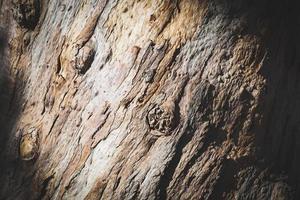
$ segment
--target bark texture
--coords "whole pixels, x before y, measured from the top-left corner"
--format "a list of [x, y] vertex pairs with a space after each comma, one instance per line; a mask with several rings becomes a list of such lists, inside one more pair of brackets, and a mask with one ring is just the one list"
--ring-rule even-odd
[[299, 187], [300, 171], [300, 89], [299, 20], [296, 3], [264, 0], [234, 0], [230, 1], [216, 0], [141, 0], [60, 0], [1, 0], [1, 43], [9, 43], [1, 46], [2, 65], [1, 70], [1, 113], [2, 130], [1, 137], [1, 178], [0, 199], [225, 199], [300, 199]]

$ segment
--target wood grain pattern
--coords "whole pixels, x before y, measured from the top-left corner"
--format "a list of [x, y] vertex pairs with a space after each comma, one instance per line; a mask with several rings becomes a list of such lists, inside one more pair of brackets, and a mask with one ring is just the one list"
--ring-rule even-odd
[[[5, 51], [7, 78], [8, 82], [0, 87], [8, 90], [9, 100], [0, 96], [1, 106], [8, 102], [7, 111], [0, 111], [6, 115], [1, 142], [1, 176], [0, 199], [291, 199], [299, 197], [300, 164], [299, 160], [300, 108], [299, 32], [298, 28], [299, 20], [295, 15], [297, 8], [278, 1], [234, 1], [178, 0], [174, 1], [118, 0], [19, 1], [1, 0], [1, 14], [0, 25], [7, 26], [9, 47]], [[33, 2], [38, 2], [38, 7], [32, 6]]]

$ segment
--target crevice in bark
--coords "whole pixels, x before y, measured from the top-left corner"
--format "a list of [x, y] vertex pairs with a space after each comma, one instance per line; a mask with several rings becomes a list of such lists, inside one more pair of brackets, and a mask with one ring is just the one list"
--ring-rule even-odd
[[54, 178], [54, 174], [45, 179], [42, 183], [42, 188], [40, 194], [40, 195], [37, 199], [37, 200], [41, 199], [45, 199], [43, 198], [45, 197], [47, 193], [47, 189], [48, 185], [53, 178]]
[[[166, 165], [168, 166], [164, 169], [164, 173], [161, 177], [160, 181], [158, 185], [158, 195], [159, 199], [167, 199], [167, 190], [169, 185], [172, 180], [175, 171], [180, 161], [182, 156], [182, 152], [185, 146], [191, 141], [194, 136], [195, 132], [198, 129], [194, 126], [198, 125], [196, 116], [198, 112], [202, 114], [203, 114], [203, 119], [206, 119], [207, 112], [205, 115], [206, 110], [209, 106], [210, 102], [209, 100], [211, 97], [207, 94], [212, 92], [209, 85], [203, 84], [199, 84], [201, 85], [195, 94], [193, 102], [200, 102], [191, 106], [190, 114], [188, 116], [188, 120], [184, 126], [181, 131], [182, 135], [175, 146], [175, 151], [171, 161]], [[189, 168], [196, 160], [201, 154], [203, 152], [207, 149], [210, 144], [217, 141], [214, 136], [220, 135], [217, 133], [209, 134], [209, 125], [207, 125], [204, 129], [202, 134], [207, 134], [207, 136], [204, 140], [203, 146], [198, 150], [198, 154], [192, 158], [184, 171], [189, 170]], [[220, 139], [222, 140], [217, 142], [219, 143], [224, 139]], [[205, 111], [204, 113], [201, 113], [201, 111]], [[213, 136], [211, 139], [210, 136]]]

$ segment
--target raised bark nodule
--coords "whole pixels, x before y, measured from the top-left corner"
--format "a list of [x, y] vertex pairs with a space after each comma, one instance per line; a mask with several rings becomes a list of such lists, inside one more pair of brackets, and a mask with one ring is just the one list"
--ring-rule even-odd
[[0, 26], [1, 58], [0, 90], [1, 132], [0, 199], [225, 199], [300, 199], [300, 160], [300, 99], [299, 32], [300, 19], [297, 14], [299, 9], [293, 1], [288, 2], [265, 0], [246, 1], [200, 0], [153, 1], [127, 0], [59, 1], [31, 0], [1, 0]]

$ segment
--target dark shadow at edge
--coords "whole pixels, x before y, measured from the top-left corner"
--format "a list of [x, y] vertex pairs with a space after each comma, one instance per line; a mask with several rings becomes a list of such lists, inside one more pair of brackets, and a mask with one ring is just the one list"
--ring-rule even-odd
[[0, 160], [1, 158], [0, 167], [0, 200], [5, 199], [12, 199], [21, 192], [24, 193], [24, 198], [28, 197], [30, 191], [19, 191], [12, 189], [14, 185], [19, 185], [20, 181], [25, 187], [30, 185], [32, 181], [30, 176], [21, 180], [19, 176], [12, 176], [12, 172], [16, 172], [26, 174], [26, 166], [24, 169], [24, 164], [19, 158], [19, 144], [17, 130], [14, 130], [16, 124], [18, 120], [18, 117], [22, 111], [24, 83], [22, 74], [13, 72], [9, 58], [9, 24], [1, 24], [0, 27], [0, 128]]

